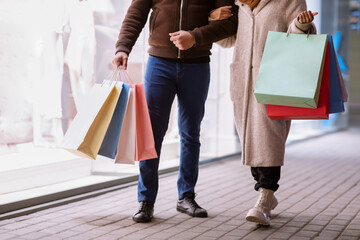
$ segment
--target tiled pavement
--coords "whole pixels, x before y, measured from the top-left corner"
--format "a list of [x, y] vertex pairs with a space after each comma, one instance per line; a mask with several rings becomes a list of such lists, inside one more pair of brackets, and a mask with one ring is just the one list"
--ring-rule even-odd
[[286, 160], [277, 194], [279, 205], [273, 212], [272, 227], [259, 227], [245, 221], [245, 213], [255, 203], [257, 195], [253, 188], [253, 181], [248, 167], [243, 166], [237, 157], [216, 162], [201, 166], [197, 190], [197, 200], [209, 213], [209, 217], [204, 219], [194, 218], [178, 213], [175, 209], [177, 195], [176, 188], [176, 174], [169, 174], [161, 177], [158, 199], [155, 206], [155, 217], [153, 222], [148, 224], [137, 224], [132, 221], [131, 216], [137, 206], [135, 185], [91, 198], [52, 208], [24, 216], [0, 221], [0, 239], [52, 239], [72, 239], [76, 240], [89, 239], [109, 240], [114, 239], [171, 239], [175, 240], [192, 239], [222, 239], [226, 240], [241, 239], [347, 239], [360, 239], [360, 129], [351, 129], [292, 144], [287, 147]]

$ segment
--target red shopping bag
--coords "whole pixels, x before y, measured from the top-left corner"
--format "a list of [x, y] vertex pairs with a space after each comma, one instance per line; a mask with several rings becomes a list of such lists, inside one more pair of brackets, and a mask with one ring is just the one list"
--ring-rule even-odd
[[[321, 85], [318, 106], [316, 109], [295, 107], [282, 106], [278, 105], [267, 105], [267, 115], [273, 120], [294, 120], [317, 119], [329, 119], [329, 43], [327, 43], [327, 47], [323, 69]], [[306, 59], [303, 60], [306, 61]]]

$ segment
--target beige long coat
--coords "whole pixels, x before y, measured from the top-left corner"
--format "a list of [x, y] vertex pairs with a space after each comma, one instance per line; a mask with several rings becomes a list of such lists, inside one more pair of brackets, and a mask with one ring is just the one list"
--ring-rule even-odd
[[233, 60], [231, 66], [230, 94], [233, 102], [235, 123], [240, 139], [242, 147], [242, 158], [243, 164], [255, 167], [282, 166], [284, 161], [285, 144], [290, 128], [290, 121], [280, 120], [272, 120], [267, 117], [267, 107], [263, 104], [258, 104], [253, 93], [258, 73], [268, 31], [287, 32], [288, 28], [293, 33], [305, 33], [310, 27], [313, 33], [316, 31], [315, 26], [311, 24], [301, 24], [296, 20], [298, 15], [307, 9], [305, 0], [261, 0], [257, 7], [252, 11], [249, 6], [236, 0], [239, 10], [238, 17], [239, 23], [236, 37], [226, 39], [217, 43], [225, 47], [235, 45]]

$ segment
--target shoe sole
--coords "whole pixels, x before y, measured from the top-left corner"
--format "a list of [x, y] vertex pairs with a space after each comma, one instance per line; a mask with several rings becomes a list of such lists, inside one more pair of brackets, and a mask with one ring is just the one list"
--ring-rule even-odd
[[208, 217], [207, 213], [197, 215], [192, 213], [190, 213], [185, 209], [178, 207], [176, 208], [178, 212], [184, 213], [192, 217], [195, 217], [204, 218]]
[[253, 216], [247, 216], [246, 219], [248, 222], [252, 222], [257, 224], [265, 226], [269, 226], [271, 224], [265, 223], [261, 221], [257, 218]]
[[262, 216], [260, 215], [262, 214], [253, 209], [249, 210], [249, 211], [246, 217], [246, 219], [247, 221], [259, 224], [259, 225], [268, 226], [270, 225], [270, 222], [267, 222], [265, 218], [265, 220], [263, 220], [258, 216]]
[[137, 218], [132, 218], [134, 222], [139, 223], [147, 223], [152, 221], [152, 218], [143, 220], [135, 219]]

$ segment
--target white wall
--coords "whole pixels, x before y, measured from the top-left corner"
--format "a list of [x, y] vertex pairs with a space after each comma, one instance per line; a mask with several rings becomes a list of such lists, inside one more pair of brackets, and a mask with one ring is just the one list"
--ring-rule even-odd
[[319, 12], [319, 15], [316, 16], [314, 20], [314, 22], [317, 28], [318, 33], [321, 33], [321, 12], [322, 0], [306, 0], [307, 4], [308, 10], [311, 10], [313, 12]]

